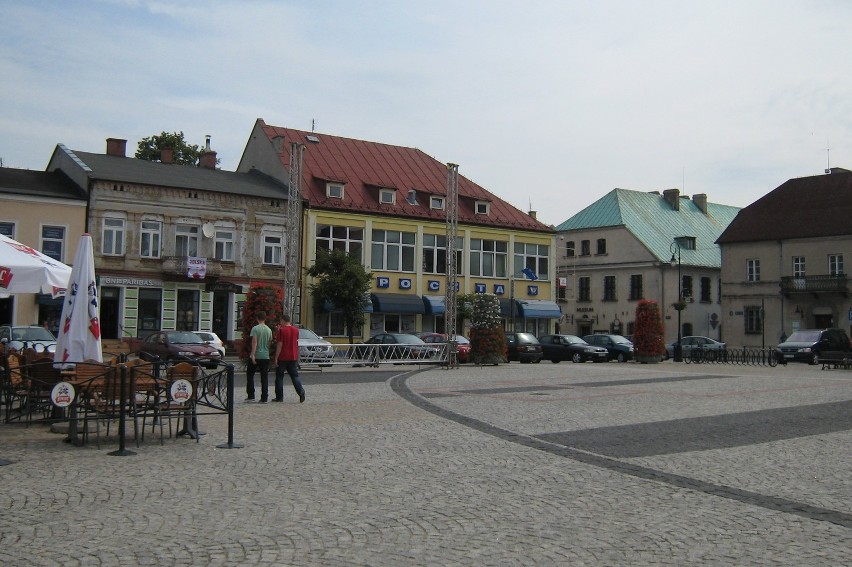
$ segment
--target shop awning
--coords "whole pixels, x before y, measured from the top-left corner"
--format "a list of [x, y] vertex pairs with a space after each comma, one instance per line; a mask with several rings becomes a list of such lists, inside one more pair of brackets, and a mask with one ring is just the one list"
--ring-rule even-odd
[[438, 315], [446, 313], [445, 296], [432, 296], [424, 295], [422, 298], [426, 314]]
[[520, 300], [516, 302], [520, 308], [519, 316], [525, 318], [536, 318], [557, 319], [561, 317], [561, 311], [559, 307], [555, 302], [543, 300]]
[[390, 293], [372, 293], [371, 296], [374, 312], [389, 313], [412, 314], [425, 314], [426, 310], [421, 296], [417, 295]]

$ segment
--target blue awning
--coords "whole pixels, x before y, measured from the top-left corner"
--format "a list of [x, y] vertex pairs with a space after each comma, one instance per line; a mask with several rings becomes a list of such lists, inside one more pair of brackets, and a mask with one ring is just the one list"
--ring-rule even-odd
[[445, 296], [431, 296], [425, 295], [422, 297], [426, 314], [431, 314], [436, 315], [445, 314], [446, 310], [445, 301]]
[[421, 296], [408, 294], [386, 293], [372, 293], [371, 296], [374, 312], [389, 313], [412, 314], [425, 314], [426, 310]]
[[561, 311], [559, 307], [555, 302], [543, 300], [520, 300], [517, 302], [520, 309], [519, 316], [525, 318], [536, 318], [557, 319], [561, 317]]

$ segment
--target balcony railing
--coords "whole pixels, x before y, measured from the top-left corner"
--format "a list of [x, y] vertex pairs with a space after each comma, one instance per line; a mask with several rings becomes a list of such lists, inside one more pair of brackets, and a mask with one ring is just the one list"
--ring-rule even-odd
[[809, 293], [848, 293], [848, 277], [844, 274], [833, 276], [828, 275], [797, 277], [782, 277], [781, 282], [781, 289], [784, 294]]

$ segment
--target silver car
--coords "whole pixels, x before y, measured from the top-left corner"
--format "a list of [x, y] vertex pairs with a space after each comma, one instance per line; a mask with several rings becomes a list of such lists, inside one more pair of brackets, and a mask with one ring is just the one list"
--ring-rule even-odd
[[52, 333], [43, 327], [42, 326], [4, 326], [0, 327], [0, 343], [4, 344], [7, 349], [12, 349], [20, 351], [26, 348], [32, 348], [37, 352], [55, 352], [56, 346], [56, 339]]
[[[716, 350], [724, 350], [726, 347], [726, 343], [717, 341], [711, 338], [702, 336], [686, 336], [681, 338], [682, 350], [682, 356], [686, 358], [693, 349]], [[673, 358], [675, 347], [677, 340], [666, 345], [666, 352], [667, 358]]]
[[312, 331], [304, 328], [299, 328], [299, 337], [298, 341], [300, 357], [300, 363], [305, 364], [317, 364], [320, 366], [330, 366], [334, 358], [335, 354], [334, 346], [330, 342], [325, 340]]

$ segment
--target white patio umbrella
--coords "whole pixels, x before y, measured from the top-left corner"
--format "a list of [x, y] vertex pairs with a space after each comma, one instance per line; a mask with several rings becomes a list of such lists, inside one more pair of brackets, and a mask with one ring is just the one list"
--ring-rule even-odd
[[84, 234], [80, 238], [63, 304], [59, 333], [53, 362], [59, 363], [82, 362], [88, 360], [102, 361], [102, 351], [99, 318], [99, 301], [95, 276], [92, 240], [90, 234]]
[[0, 294], [48, 293], [55, 297], [60, 296], [68, 285], [72, 270], [70, 266], [55, 260], [26, 245], [0, 234]]

